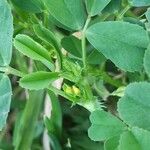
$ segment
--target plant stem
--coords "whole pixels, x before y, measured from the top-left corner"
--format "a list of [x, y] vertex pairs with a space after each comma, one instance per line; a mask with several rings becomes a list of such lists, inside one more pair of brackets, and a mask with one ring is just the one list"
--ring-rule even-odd
[[90, 72], [90, 75], [97, 77], [100, 79], [101, 79], [107, 83], [108, 83], [118, 88], [121, 86], [125, 86], [124, 85], [120, 80], [116, 80], [114, 79], [104, 71], [103, 70], [99, 70], [97, 71], [93, 70], [93, 72]]
[[19, 125], [16, 131], [16, 137], [14, 142], [15, 150], [29, 150], [31, 147], [32, 141], [34, 137], [35, 133], [35, 129], [36, 127], [37, 121], [40, 111], [43, 102], [44, 92], [44, 91], [40, 90], [42, 91], [33, 91], [29, 93], [30, 97], [26, 104], [25, 108], [22, 115], [21, 114], [21, 119], [19, 123]]
[[48, 12], [46, 10], [44, 13], [44, 19], [43, 23], [46, 28], [48, 27]]
[[24, 73], [9, 66], [5, 67], [0, 67], [0, 72], [3, 72], [7, 74], [11, 74], [19, 77], [23, 77], [25, 74]]
[[123, 83], [118, 80], [115, 80], [110, 77], [106, 72], [102, 71], [100, 71], [99, 74], [101, 77], [105, 82], [110, 84], [118, 88], [121, 86], [123, 86]]
[[127, 5], [121, 12], [119, 15], [118, 13], [117, 20], [121, 20], [126, 12], [132, 7], [129, 5]]
[[62, 91], [52, 86], [49, 86], [48, 90], [49, 90], [55, 93], [56, 94], [61, 96], [73, 102], [77, 101], [72, 97], [67, 95]]
[[86, 41], [85, 32], [90, 22], [91, 18], [89, 15], [86, 21], [85, 25], [82, 32], [82, 38], [81, 42], [82, 46], [82, 58], [84, 70], [86, 70], [87, 66], [86, 57]]
[[75, 98], [65, 94], [64, 92], [52, 86], [51, 86], [47, 89], [55, 93], [56, 94], [57, 94], [67, 99], [68, 100], [69, 100], [74, 103], [72, 104], [76, 104], [75, 103], [85, 108], [91, 112], [97, 109], [95, 109], [97, 105], [97, 102], [96, 104], [94, 103], [92, 102], [94, 101], [89, 101], [85, 103], [85, 102], [80, 103], [82, 102], [76, 102], [77, 100]]

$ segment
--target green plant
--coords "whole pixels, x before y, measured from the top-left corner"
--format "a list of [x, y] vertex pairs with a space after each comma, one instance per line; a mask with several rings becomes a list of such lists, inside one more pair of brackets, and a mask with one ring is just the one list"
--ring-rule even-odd
[[[34, 149], [42, 149], [43, 144], [39, 142], [42, 133], [44, 132], [44, 140], [48, 131], [48, 144], [53, 150], [70, 149], [76, 149], [95, 150], [99, 149], [112, 150], [148, 150], [150, 138], [150, 85], [149, 81], [150, 71], [150, 52], [149, 39], [150, 19], [149, 0], [45, 0], [0, 0], [0, 73], [0, 118], [0, 128], [1, 132], [0, 141], [5, 141], [5, 135], [7, 127], [5, 128], [7, 116], [10, 109], [15, 113], [15, 121], [13, 131], [12, 141], [7, 146], [3, 145], [2, 148], [7, 149], [23, 150]], [[70, 124], [63, 125], [65, 115], [69, 118]], [[69, 100], [69, 107], [73, 106], [72, 110], [68, 110], [68, 102], [63, 100]], [[29, 99], [26, 101], [20, 101], [15, 99]], [[12, 89], [8, 76], [9, 75], [12, 82]], [[89, 128], [89, 114], [91, 125]], [[42, 114], [44, 106], [45, 115]], [[50, 105], [53, 109], [50, 111]], [[19, 86], [15, 83], [19, 82]], [[12, 96], [12, 103], [10, 106], [11, 100]], [[83, 140], [83, 143], [79, 142]]]

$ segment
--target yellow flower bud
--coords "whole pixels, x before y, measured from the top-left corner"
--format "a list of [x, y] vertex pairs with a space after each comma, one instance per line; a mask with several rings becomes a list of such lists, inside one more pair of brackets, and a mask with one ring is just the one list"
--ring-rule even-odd
[[65, 91], [66, 94], [73, 94], [73, 92], [72, 88], [68, 86], [69, 87], [66, 87], [64, 91]]
[[80, 95], [80, 91], [79, 88], [75, 87], [77, 86], [72, 86], [72, 89], [75, 95], [79, 96]]

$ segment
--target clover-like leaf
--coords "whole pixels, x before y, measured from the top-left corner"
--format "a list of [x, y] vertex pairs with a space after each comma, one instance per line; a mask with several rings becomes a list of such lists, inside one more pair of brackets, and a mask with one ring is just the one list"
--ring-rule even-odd
[[146, 6], [150, 6], [150, 1], [148, 0], [128, 0], [131, 6], [137, 7]]
[[1, 117], [0, 122], [0, 129], [1, 131], [4, 126], [5, 126], [7, 117], [8, 115], [8, 113], [10, 109], [11, 98], [12, 92], [10, 81], [8, 77], [4, 74], [0, 74], [0, 89], [1, 87], [0, 92], [0, 119]]
[[144, 67], [146, 72], [150, 77], [150, 58], [149, 60], [150, 56], [150, 44], [145, 52], [144, 59]]
[[44, 3], [42, 0], [20, 0], [22, 1], [18, 0], [12, 0], [13, 5], [15, 5], [16, 6], [24, 11], [31, 13], [39, 13], [43, 11], [44, 11], [45, 8]]
[[90, 120], [92, 124], [90, 128], [89, 129], [88, 134], [91, 139], [95, 141], [100, 141], [105, 140], [109, 138], [113, 137], [117, 135], [120, 135], [123, 131], [125, 129], [125, 125], [116, 117], [107, 112], [98, 110], [93, 112], [92, 113], [90, 117]]
[[125, 95], [119, 100], [118, 104], [118, 108], [119, 114], [121, 118], [126, 123], [131, 126], [136, 126], [145, 129], [150, 130], [150, 115], [148, 115], [150, 112], [150, 83], [146, 82], [140, 82], [138, 83], [132, 83], [129, 85], [127, 87], [125, 91]]
[[10, 8], [6, 0], [0, 0], [0, 66], [5, 66], [9, 65], [10, 61], [11, 61], [12, 51], [12, 44], [13, 28], [13, 20]]
[[131, 129], [132, 130], [124, 132], [121, 136], [118, 149], [121, 150], [149, 150], [150, 133], [150, 132], [136, 127], [135, 127], [131, 128]]
[[90, 64], [95, 65], [99, 64], [99, 65], [104, 63], [106, 60], [106, 59], [103, 54], [99, 53], [97, 50], [93, 49], [89, 54], [87, 57], [87, 62]]
[[118, 150], [118, 148], [120, 136], [116, 136], [114, 137], [113, 137], [107, 140], [104, 144], [104, 149], [107, 150]]
[[54, 18], [67, 27], [74, 30], [80, 30], [83, 26], [86, 18], [86, 14], [84, 9], [84, 5], [82, 0], [45, 0], [47, 8], [50, 13]]
[[103, 22], [95, 24], [90, 27], [89, 28], [86, 33], [87, 38], [90, 43], [107, 58], [111, 60], [114, 64], [123, 70], [132, 72], [141, 70], [143, 66], [143, 59], [145, 50], [147, 47], [149, 42], [149, 38], [147, 32], [141, 27], [137, 25], [125, 22], [115, 21], [109, 21], [107, 22]]
[[81, 52], [82, 48], [81, 45], [81, 41], [77, 38], [74, 36], [67, 36], [69, 37], [64, 37], [61, 41], [61, 43], [64, 49], [73, 55], [80, 58], [82, 57], [82, 50]]
[[118, 13], [121, 7], [122, 0], [116, 0], [118, 1], [112, 0], [114, 1], [111, 0], [109, 4], [106, 6], [102, 12], [103, 13]]
[[87, 10], [90, 16], [92, 16], [96, 15], [102, 11], [109, 3], [111, 0], [85, 0]]
[[136, 140], [136, 139], [132, 133], [131, 131], [128, 131], [124, 132], [121, 136], [119, 146], [119, 148], [117, 149], [122, 150], [127, 150], [125, 149], [132, 150], [141, 150], [140, 147], [140, 146]]

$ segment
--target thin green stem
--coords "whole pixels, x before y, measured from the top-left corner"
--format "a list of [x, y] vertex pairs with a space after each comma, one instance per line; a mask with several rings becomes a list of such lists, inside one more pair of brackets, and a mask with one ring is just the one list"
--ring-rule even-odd
[[99, 71], [94, 71], [91, 73], [90, 74], [94, 76], [98, 77], [104, 80], [105, 82], [110, 84], [118, 88], [121, 86], [125, 86], [124, 85], [120, 80], [115, 80], [109, 75], [104, 71], [102, 70], [97, 70]]
[[117, 20], [121, 20], [126, 12], [132, 7], [129, 5], [127, 5], [121, 12], [119, 15], [118, 13]]
[[104, 81], [116, 87], [119, 87], [123, 85], [123, 83], [118, 80], [115, 80], [110, 77], [106, 72], [100, 72], [100, 75]]
[[56, 94], [61, 96], [73, 102], [77, 101], [74, 99], [76, 98], [70, 97], [72, 96], [67, 95], [62, 91], [52, 86], [49, 86], [48, 90], [49, 90], [55, 93]]
[[31, 147], [35, 132], [37, 122], [39, 114], [40, 114], [41, 107], [43, 102], [44, 95], [44, 91], [40, 90], [42, 91], [33, 91], [29, 93], [29, 101], [28, 99], [24, 110], [20, 120], [19, 123], [16, 133], [16, 137], [14, 141], [15, 149], [16, 150], [29, 150]]
[[11, 74], [19, 77], [23, 77], [25, 74], [24, 73], [9, 66], [5, 67], [0, 67], [0, 72], [3, 72], [7, 74]]
[[86, 20], [83, 30], [83, 32], [84, 34], [91, 20], [91, 16], [88, 16], [87, 20]]
[[47, 28], [48, 26], [48, 12], [46, 10], [44, 13], [44, 21], [43, 22], [45, 27]]
[[85, 32], [90, 22], [91, 18], [89, 15], [86, 21], [85, 25], [82, 32], [82, 38], [81, 42], [82, 46], [82, 58], [84, 69], [85, 71], [87, 67], [86, 56], [86, 41]]
[[84, 69], [86, 68], [86, 47], [85, 49], [86, 42], [85, 35], [83, 35], [82, 40], [82, 58]]
[[11, 74], [12, 74], [19, 77], [22, 77], [26, 74], [22, 72], [11, 67], [8, 67], [8, 73]]

